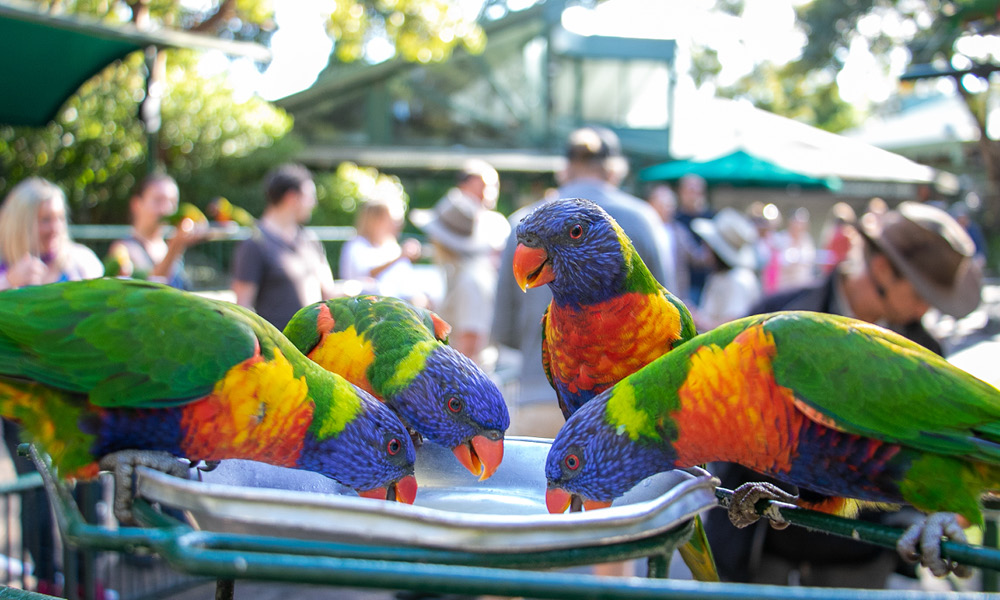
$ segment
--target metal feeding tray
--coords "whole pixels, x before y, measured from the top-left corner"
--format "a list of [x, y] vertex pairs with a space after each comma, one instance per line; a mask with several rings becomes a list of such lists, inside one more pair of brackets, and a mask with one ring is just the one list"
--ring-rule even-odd
[[632, 541], [670, 530], [702, 511], [717, 505], [712, 477], [703, 470], [665, 472], [646, 479], [606, 509], [580, 513], [552, 515], [546, 511], [544, 465], [551, 440], [513, 437], [506, 439], [503, 463], [490, 479], [481, 482], [462, 467], [449, 449], [427, 443], [417, 450], [416, 475], [419, 487], [414, 506], [362, 498], [352, 491], [316, 473], [239, 460], [223, 461], [216, 470], [200, 473], [201, 481], [182, 479], [144, 468], [138, 469], [137, 494], [149, 500], [185, 511], [195, 527], [208, 531], [289, 538], [500, 553], [554, 550]]

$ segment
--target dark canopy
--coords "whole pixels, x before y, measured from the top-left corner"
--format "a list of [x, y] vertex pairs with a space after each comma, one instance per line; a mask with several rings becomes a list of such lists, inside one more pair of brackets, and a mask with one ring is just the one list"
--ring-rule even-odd
[[166, 30], [143, 32], [129, 25], [108, 26], [93, 20], [46, 14], [31, 9], [0, 5], [0, 57], [0, 80], [3, 84], [3, 92], [0, 96], [0, 123], [14, 125], [43, 126], [53, 119], [65, 101], [87, 80], [112, 62], [149, 45], [217, 49], [232, 54], [249, 56], [257, 60], [269, 60], [270, 54], [267, 49], [256, 44], [229, 41], [207, 36]]

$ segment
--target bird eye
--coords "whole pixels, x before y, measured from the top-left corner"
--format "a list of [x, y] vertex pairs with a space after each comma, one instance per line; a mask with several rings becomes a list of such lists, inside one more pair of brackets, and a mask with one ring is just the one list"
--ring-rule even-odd
[[391, 438], [387, 444], [387, 451], [391, 457], [398, 454], [402, 447], [400, 440], [396, 438]]
[[572, 239], [579, 239], [583, 234], [583, 229], [582, 225], [578, 224], [574, 224], [570, 229], [569, 234]]
[[458, 413], [462, 411], [463, 405], [462, 401], [453, 396], [448, 399], [447, 404], [448, 410], [454, 413]]
[[570, 454], [565, 458], [564, 463], [567, 468], [574, 471], [578, 469], [580, 465], [579, 458], [574, 454]]

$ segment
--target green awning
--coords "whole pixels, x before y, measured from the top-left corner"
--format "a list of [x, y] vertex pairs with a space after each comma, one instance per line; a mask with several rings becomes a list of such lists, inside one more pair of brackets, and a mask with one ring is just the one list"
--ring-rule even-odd
[[129, 25], [107, 26], [94, 20], [41, 13], [29, 8], [0, 5], [0, 57], [0, 81], [4, 90], [0, 97], [0, 123], [29, 126], [43, 126], [54, 118], [64, 103], [82, 84], [109, 64], [132, 52], [151, 45], [221, 50], [229, 54], [246, 56], [262, 61], [270, 60], [270, 50], [257, 44], [229, 41], [207, 36], [175, 31], [140, 31]]
[[673, 161], [652, 166], [640, 171], [639, 179], [643, 181], [665, 181], [676, 180], [688, 174], [697, 174], [710, 183], [724, 183], [736, 186], [779, 187], [794, 185], [805, 187], [825, 187], [829, 189], [838, 189], [842, 183], [836, 178], [821, 178], [793, 171], [742, 150], [738, 150], [729, 154], [707, 161], [685, 160]]

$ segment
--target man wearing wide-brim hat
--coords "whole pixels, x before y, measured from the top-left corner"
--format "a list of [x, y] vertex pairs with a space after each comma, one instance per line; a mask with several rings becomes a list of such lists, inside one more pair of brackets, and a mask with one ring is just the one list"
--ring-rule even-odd
[[[867, 213], [857, 225], [859, 235], [848, 259], [818, 284], [768, 297], [752, 309], [754, 314], [779, 310], [809, 310], [844, 315], [887, 326], [941, 355], [941, 346], [921, 324], [921, 319], [930, 307], [959, 319], [973, 311], [980, 302], [982, 273], [980, 262], [974, 258], [975, 244], [964, 230], [947, 212], [929, 205], [905, 201], [896, 208], [881, 214]], [[710, 513], [705, 524], [722, 576], [731, 581], [775, 583], [797, 580], [803, 585], [850, 587], [883, 587], [889, 574], [897, 568], [898, 557], [894, 551], [793, 527], [779, 532], [760, 524], [740, 530], [731, 526], [725, 513], [720, 511], [721, 518]], [[733, 489], [748, 481], [762, 481], [767, 479], [737, 465], [712, 467], [724, 487]], [[861, 518], [884, 522], [907, 514], [862, 512]]]

